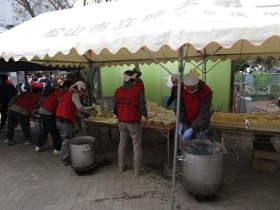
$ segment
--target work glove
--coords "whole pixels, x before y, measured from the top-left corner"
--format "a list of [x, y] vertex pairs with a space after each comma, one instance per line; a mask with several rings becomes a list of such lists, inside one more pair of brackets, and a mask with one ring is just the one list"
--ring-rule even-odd
[[190, 139], [193, 134], [194, 131], [193, 128], [188, 128], [184, 133], [182, 138], [182, 142], [184, 142], [184, 143]]
[[187, 128], [187, 125], [183, 123], [179, 123], [177, 132], [179, 136], [182, 136], [184, 132]]

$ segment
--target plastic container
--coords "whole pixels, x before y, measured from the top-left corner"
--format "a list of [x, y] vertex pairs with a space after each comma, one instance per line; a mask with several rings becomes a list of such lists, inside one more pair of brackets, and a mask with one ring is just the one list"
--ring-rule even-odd
[[108, 117], [108, 106], [106, 101], [104, 101], [103, 106], [103, 113], [104, 117]]

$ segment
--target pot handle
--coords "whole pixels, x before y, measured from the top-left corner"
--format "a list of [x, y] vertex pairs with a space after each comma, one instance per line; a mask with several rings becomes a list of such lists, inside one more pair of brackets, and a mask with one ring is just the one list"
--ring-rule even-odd
[[91, 147], [89, 147], [88, 145], [84, 147], [83, 150], [85, 152], [89, 151], [90, 149], [91, 151]]
[[183, 156], [181, 156], [177, 155], [177, 159], [182, 162], [184, 162], [188, 159], [187, 158], [183, 158]]
[[227, 150], [225, 148], [223, 154], [227, 154]]

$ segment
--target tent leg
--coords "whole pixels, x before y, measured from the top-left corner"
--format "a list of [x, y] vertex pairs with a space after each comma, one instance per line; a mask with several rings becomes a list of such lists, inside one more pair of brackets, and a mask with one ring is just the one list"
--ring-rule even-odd
[[[174, 150], [173, 164], [172, 175], [172, 183], [171, 204], [171, 208], [169, 209], [173, 210], [174, 208], [175, 187], [176, 171], [177, 154], [178, 142], [178, 135], [177, 130], [179, 122], [180, 109], [181, 93], [181, 85], [178, 85], [177, 88], [177, 101], [176, 122], [175, 131]], [[182, 77], [184, 68], [183, 65], [183, 48], [182, 46], [179, 50], [178, 73], [178, 84], [181, 84]]]

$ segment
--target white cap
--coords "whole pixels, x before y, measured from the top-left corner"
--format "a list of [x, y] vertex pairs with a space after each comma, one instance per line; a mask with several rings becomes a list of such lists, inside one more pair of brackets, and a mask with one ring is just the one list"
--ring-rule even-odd
[[72, 89], [74, 89], [76, 86], [78, 90], [81, 91], [81, 89], [85, 90], [86, 88], [85, 89], [85, 85], [82, 81], [78, 81], [72, 85], [71, 88]]
[[130, 76], [126, 74], [124, 74], [124, 81], [127, 82], [132, 78], [134, 79], [134, 77], [132, 76]]
[[183, 79], [184, 85], [189, 86], [194, 86], [198, 84], [199, 80], [199, 75], [195, 73], [191, 72], [189, 73], [184, 76], [184, 81]]
[[133, 72], [134, 71], [128, 70], [124, 72], [124, 81], [127, 82], [131, 80], [129, 79], [135, 79]]

